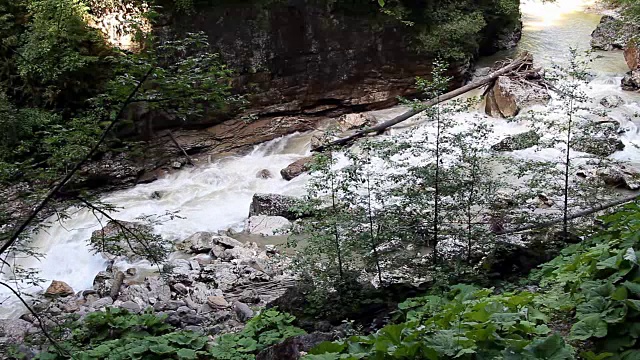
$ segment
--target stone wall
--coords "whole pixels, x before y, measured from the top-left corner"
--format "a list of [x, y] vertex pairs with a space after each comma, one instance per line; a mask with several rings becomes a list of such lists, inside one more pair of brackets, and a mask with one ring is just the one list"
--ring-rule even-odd
[[[202, 6], [196, 13], [175, 17], [160, 31], [179, 34], [190, 31], [205, 31], [215, 51], [219, 52], [228, 65], [236, 71], [235, 84], [236, 91], [250, 94], [251, 110], [256, 115], [286, 115], [297, 114], [334, 116], [341, 113], [381, 108], [396, 104], [398, 96], [413, 95], [416, 76], [429, 76], [433, 59], [417, 52], [411, 42], [414, 35], [410, 27], [377, 12], [377, 7], [369, 14], [338, 11], [327, 2], [308, 0], [292, 0], [268, 5], [250, 3], [229, 3], [223, 6]], [[494, 23], [486, 28], [497, 41], [482, 41], [483, 45], [491, 43], [491, 52], [519, 38], [518, 31], [510, 35]], [[453, 65], [450, 75], [454, 77], [454, 84], [460, 84], [465, 80], [470, 67], [469, 60]]]

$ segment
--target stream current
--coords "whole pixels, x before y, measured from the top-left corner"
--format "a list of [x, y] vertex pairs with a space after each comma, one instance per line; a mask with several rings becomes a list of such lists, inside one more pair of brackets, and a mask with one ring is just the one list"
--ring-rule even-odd
[[[154, 182], [105, 195], [101, 200], [121, 208], [113, 217], [122, 220], [133, 221], [140, 216], [179, 211], [180, 217], [156, 225], [154, 231], [170, 240], [179, 240], [199, 231], [217, 231], [232, 228], [240, 231], [247, 216], [253, 193], [272, 193], [302, 196], [309, 175], [302, 175], [288, 182], [278, 176], [280, 170], [296, 160], [309, 155], [311, 134], [293, 134], [257, 146], [247, 155], [229, 157], [193, 168], [185, 169]], [[496, 61], [526, 50], [533, 54], [537, 65], [546, 66], [568, 59], [570, 46], [584, 51], [589, 48], [590, 35], [599, 22], [600, 15], [587, 11], [592, 1], [558, 0], [552, 4], [540, 1], [524, 0], [521, 7], [524, 25], [522, 39], [516, 49], [503, 52], [480, 60], [479, 66], [487, 66]], [[60, 221], [54, 217], [49, 219], [49, 226], [34, 236], [34, 245], [47, 256], [41, 260], [25, 259], [18, 262], [23, 266], [40, 270], [40, 276], [46, 280], [41, 286], [46, 287], [52, 279], [64, 281], [77, 291], [91, 288], [94, 276], [106, 267], [106, 260], [100, 255], [93, 254], [87, 244], [92, 232], [101, 228], [107, 222], [85, 209], [69, 209], [70, 219]], [[591, 81], [588, 93], [596, 103], [604, 96], [617, 95], [624, 99], [625, 104], [613, 110], [608, 116], [619, 121], [627, 131], [620, 137], [627, 147], [617, 152], [611, 157], [640, 166], [640, 136], [637, 131], [640, 120], [631, 120], [640, 110], [640, 95], [622, 91], [619, 84], [622, 77], [628, 69], [621, 51], [596, 52], [597, 58], [592, 67], [595, 78]], [[16, 318], [24, 312], [22, 305], [4, 289], [0, 289], [0, 318]], [[496, 141], [507, 135], [526, 131], [526, 123], [494, 119], [490, 119], [495, 128], [492, 136]], [[514, 152], [514, 156], [561, 161], [562, 152], [557, 149], [544, 149], [538, 152], [532, 148]], [[402, 106], [372, 113], [382, 122], [406, 110]], [[430, 124], [409, 121], [409, 125], [398, 126], [390, 131], [387, 137], [402, 132], [410, 125], [428, 128]], [[486, 115], [472, 111], [459, 115], [472, 121]], [[267, 168], [275, 177], [268, 179], [257, 178], [256, 173]], [[23, 287], [23, 291], [32, 292], [42, 291], [42, 287]], [[156, 191], [162, 194], [160, 198], [150, 197]]]

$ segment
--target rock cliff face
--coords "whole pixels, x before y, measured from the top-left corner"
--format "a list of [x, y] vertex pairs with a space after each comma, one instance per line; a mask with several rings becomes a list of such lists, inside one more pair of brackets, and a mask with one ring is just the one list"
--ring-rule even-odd
[[[162, 31], [178, 33], [192, 31], [205, 31], [215, 51], [219, 52], [226, 63], [236, 71], [235, 87], [238, 92], [249, 94], [252, 112], [259, 116], [288, 114], [323, 115], [335, 116], [341, 113], [386, 107], [397, 102], [397, 97], [414, 94], [415, 76], [429, 76], [433, 59], [415, 50], [415, 34], [411, 27], [380, 13], [376, 8], [365, 14], [338, 10], [327, 1], [295, 0], [263, 5], [241, 3], [200, 7], [195, 14], [174, 17]], [[489, 48], [485, 53], [512, 45], [519, 39], [518, 25], [505, 29], [497, 21], [485, 27], [484, 34], [479, 35], [478, 47], [468, 55], [470, 59], [481, 52], [480, 45]], [[450, 75], [456, 84], [464, 82], [470, 66], [469, 61], [465, 60], [453, 65]]]

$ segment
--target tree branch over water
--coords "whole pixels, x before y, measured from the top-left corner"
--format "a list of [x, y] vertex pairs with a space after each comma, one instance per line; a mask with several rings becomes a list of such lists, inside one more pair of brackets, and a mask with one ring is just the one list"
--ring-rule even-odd
[[96, 143], [81, 161], [77, 162], [74, 166], [61, 181], [50, 190], [44, 198], [34, 209], [24, 222], [18, 227], [9, 240], [0, 247], [0, 255], [5, 253], [17, 240], [24, 231], [28, 228], [30, 224], [60, 190], [67, 184], [80, 168], [84, 164], [94, 155], [105, 140], [107, 136], [120, 120], [126, 108], [131, 102], [142, 86], [156, 68], [152, 67], [147, 72], [140, 80], [139, 82], [129, 95], [121, 107], [114, 119], [104, 131], [99, 139]]

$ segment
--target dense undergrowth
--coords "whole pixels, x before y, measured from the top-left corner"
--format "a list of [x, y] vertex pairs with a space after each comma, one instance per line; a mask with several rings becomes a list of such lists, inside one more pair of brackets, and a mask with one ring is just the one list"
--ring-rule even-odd
[[372, 335], [352, 337], [343, 342], [320, 344], [306, 359], [439, 359], [446, 358], [481, 359], [503, 358], [514, 359], [640, 359], [637, 341], [640, 331], [640, 272], [637, 249], [640, 238], [640, 206], [635, 202], [602, 219], [604, 228], [580, 243], [566, 247], [560, 256], [545, 264], [520, 285], [534, 290], [506, 292], [460, 284], [452, 286], [448, 292], [411, 299], [399, 305], [398, 313], [401, 322], [387, 326]]
[[37, 359], [67, 359], [72, 353], [74, 359], [206, 359], [233, 360], [250, 360], [255, 358], [255, 354], [268, 346], [276, 344], [289, 337], [304, 334], [304, 331], [292, 325], [295, 318], [289, 315], [281, 313], [274, 309], [264, 311], [249, 321], [241, 332], [222, 335], [212, 342], [208, 336], [190, 331], [177, 330], [172, 326], [165, 323], [166, 316], [156, 316], [150, 312], [142, 314], [133, 314], [118, 308], [107, 308], [106, 312], [98, 312], [88, 315], [84, 321], [70, 324], [72, 330], [68, 341], [50, 347], [49, 351], [39, 354]]
[[[373, 334], [353, 336], [333, 343], [325, 342], [310, 351], [304, 358], [312, 360], [353, 359], [569, 359], [638, 359], [637, 341], [640, 334], [640, 268], [638, 264], [640, 233], [640, 204], [634, 203], [602, 218], [602, 227], [579, 243], [565, 248], [560, 255], [517, 283], [499, 284], [499, 288], [480, 288], [471, 284], [455, 284], [445, 291], [436, 291], [400, 303], [391, 323]], [[222, 335], [212, 341], [210, 337], [176, 329], [164, 323], [164, 319], [151, 313], [135, 315], [120, 309], [109, 309], [105, 312], [91, 314], [82, 322], [74, 322], [69, 340], [39, 355], [40, 360], [66, 358], [65, 353], [73, 353], [77, 359], [190, 359], [251, 360], [260, 351], [289, 337], [304, 334], [295, 324], [295, 318], [274, 309], [265, 310], [247, 323], [240, 333]]]

